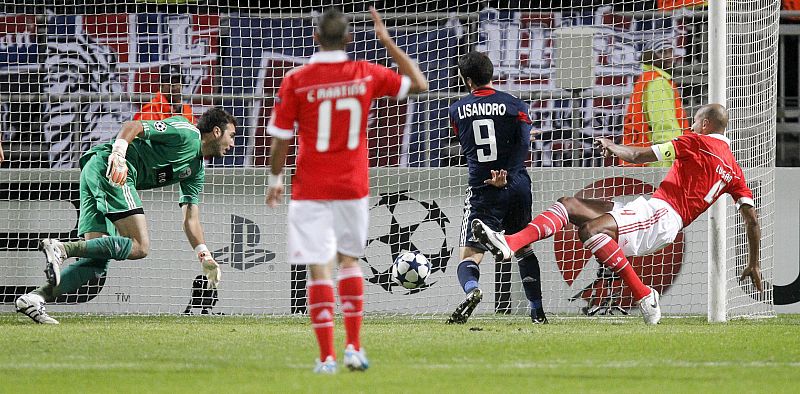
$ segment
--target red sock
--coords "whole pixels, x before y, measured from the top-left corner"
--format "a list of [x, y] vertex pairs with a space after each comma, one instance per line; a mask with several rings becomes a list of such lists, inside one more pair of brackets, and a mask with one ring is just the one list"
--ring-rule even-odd
[[558, 201], [549, 208], [535, 217], [523, 230], [512, 235], [506, 235], [505, 238], [509, 246], [514, 252], [531, 243], [550, 237], [565, 226], [568, 222], [568, 213], [564, 205]]
[[320, 352], [320, 360], [324, 362], [328, 356], [332, 356], [335, 360], [334, 341], [334, 312], [335, 302], [333, 284], [332, 280], [310, 280], [308, 283], [308, 309], [312, 324], [314, 330], [319, 344]]
[[635, 300], [639, 300], [644, 297], [650, 294], [650, 289], [644, 285], [621, 250], [617, 242], [607, 235], [602, 233], [593, 236], [584, 243], [585, 247], [590, 250], [601, 263], [620, 275], [623, 281], [631, 290]]
[[360, 267], [339, 269], [338, 280], [338, 290], [344, 318], [344, 322], [346, 333], [346, 345], [353, 345], [356, 351], [360, 350], [360, 333], [363, 317], [363, 296], [364, 290], [363, 275]]

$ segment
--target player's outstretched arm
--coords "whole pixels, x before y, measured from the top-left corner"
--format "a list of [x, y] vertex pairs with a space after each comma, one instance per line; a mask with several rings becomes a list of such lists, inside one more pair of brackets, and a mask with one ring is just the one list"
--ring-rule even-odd
[[760, 246], [761, 230], [756, 209], [752, 206], [744, 204], [740, 207], [739, 212], [743, 219], [745, 224], [748, 244], [748, 264], [740, 276], [740, 282], [746, 278], [750, 278], [754, 286], [759, 292], [763, 291], [760, 269]]
[[373, 6], [369, 8], [373, 22], [376, 36], [381, 43], [386, 49], [393, 61], [397, 63], [400, 74], [407, 76], [411, 79], [410, 93], [420, 93], [428, 90], [428, 81], [416, 63], [400, 48], [395, 43], [391, 37], [378, 12]]
[[211, 253], [205, 244], [203, 230], [199, 217], [199, 206], [195, 204], [183, 204], [182, 209], [184, 218], [183, 223], [183, 228], [186, 235], [187, 239], [197, 255], [204, 273], [208, 280], [208, 284], [209, 288], [216, 288], [221, 280], [221, 270]]
[[604, 138], [596, 138], [595, 143], [597, 148], [603, 149], [604, 153], [604, 157], [615, 156], [628, 163], [641, 164], [658, 161], [658, 158], [650, 147], [638, 147], [622, 145], [619, 145], [608, 139]]
[[283, 178], [283, 169], [288, 151], [290, 140], [285, 140], [273, 137], [270, 149], [270, 168], [269, 183], [267, 191], [266, 200], [267, 205], [274, 208], [281, 202], [284, 191]]
[[[1, 163], [5, 160], [4, 158], [4, 154], [2, 146], [2, 138], [1, 138], [0, 139], [0, 163]], [[3, 137], [2, 136], [1, 134], [0, 137]]]

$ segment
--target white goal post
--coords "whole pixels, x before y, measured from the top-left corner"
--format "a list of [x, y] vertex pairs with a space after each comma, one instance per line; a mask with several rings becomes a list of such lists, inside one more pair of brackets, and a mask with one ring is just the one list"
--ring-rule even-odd
[[[723, 322], [727, 320], [727, 297], [725, 293], [726, 255], [726, 199], [720, 199], [709, 209], [708, 231], [709, 235], [708, 294], [708, 322]], [[725, 2], [712, 2], [709, 6], [709, 69], [718, 71], [709, 74], [709, 98], [708, 102], [721, 104], [727, 106], [727, 60], [727, 38], [726, 19], [727, 11]]]
[[[368, 137], [371, 186], [369, 244], [361, 265], [365, 273], [366, 313], [445, 317], [464, 298], [456, 276], [467, 171], [446, 115], [448, 106], [466, 93], [456, 72], [457, 57], [473, 49], [488, 54], [495, 67], [494, 86], [528, 102], [530, 118], [541, 135], [532, 143], [526, 164], [531, 178], [534, 216], [564, 195], [625, 201], [654, 192], [667, 168], [623, 167], [602, 157], [590, 142], [600, 136], [624, 140], [625, 117], [636, 82], [652, 65], [642, 63], [642, 53], [670, 47], [676, 61], [662, 70], [680, 95], [684, 119], [658, 112], [663, 124], [677, 124], [683, 132], [700, 104], [725, 103], [732, 115], [728, 130], [734, 152], [754, 193], [762, 228], [761, 257], [765, 291], [762, 295], [737, 278], [747, 264], [747, 243], [740, 217], [726, 197], [680, 233], [675, 243], [655, 254], [630, 259], [645, 283], [660, 290], [665, 316], [706, 315], [709, 321], [774, 316], [772, 292], [775, 220], [775, 113], [778, 0], [731, 0], [725, 1], [607, 0], [590, 7], [567, 0], [529, 8], [486, 8], [484, 1], [416, 0], [382, 12], [396, 43], [421, 65], [431, 90], [402, 101], [378, 99], [371, 110]], [[305, 268], [286, 264], [286, 205], [271, 211], [264, 203], [270, 140], [265, 130], [284, 73], [306, 63], [315, 49], [311, 36], [320, 8], [318, 1], [267, 7], [256, 0], [219, 1], [219, 5], [159, 4], [131, 0], [95, 7], [45, 7], [30, 0], [0, 15], [0, 137], [6, 160], [0, 166], [0, 312], [12, 312], [14, 299], [42, 283], [42, 255], [35, 249], [38, 238], [76, 239], [79, 171], [76, 158], [92, 145], [110, 140], [161, 88], [161, 69], [177, 67], [184, 101], [196, 116], [218, 104], [238, 118], [236, 146], [226, 158], [208, 161], [201, 209], [207, 244], [223, 267], [223, 280], [215, 303], [192, 286], [201, 272], [182, 231], [177, 187], [141, 191], [151, 239], [151, 255], [141, 261], [112, 261], [106, 275], [48, 305], [48, 311], [114, 314], [218, 313], [284, 315], [305, 313]], [[600, 267], [583, 248], [572, 225], [536, 244], [546, 312], [560, 316], [638, 313], [620, 279]], [[488, 255], [481, 266], [481, 285], [486, 295], [476, 312], [481, 317], [528, 313], [516, 263], [494, 263]], [[351, 17], [354, 43], [347, 48], [351, 57], [394, 66], [374, 36], [365, 0], [332, 1]], [[434, 265], [426, 289], [409, 292], [390, 283], [388, 272], [394, 257], [407, 250], [422, 251]], [[291, 146], [287, 171], [293, 172], [296, 146]]]

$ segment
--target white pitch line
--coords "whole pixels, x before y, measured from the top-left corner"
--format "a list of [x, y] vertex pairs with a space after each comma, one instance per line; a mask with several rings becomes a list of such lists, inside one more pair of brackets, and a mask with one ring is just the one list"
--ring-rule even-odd
[[[448, 370], [453, 369], [490, 369], [494, 370], [527, 369], [535, 368], [548, 369], [591, 368], [629, 368], [652, 367], [706, 368], [744, 367], [751, 368], [800, 367], [800, 362], [790, 362], [754, 361], [746, 362], [724, 361], [720, 362], [716, 361], [685, 361], [675, 360], [650, 362], [637, 360], [619, 361], [610, 362], [606, 361], [593, 362], [584, 360], [579, 362], [560, 360], [549, 360], [545, 362], [520, 362], [497, 364], [485, 364], [477, 363], [477, 368], [468, 368], [464, 363], [456, 362], [452, 364], [429, 364], [424, 362], [414, 363], [430, 369]], [[309, 369], [312, 364], [297, 364], [291, 363], [286, 366], [291, 369]]]

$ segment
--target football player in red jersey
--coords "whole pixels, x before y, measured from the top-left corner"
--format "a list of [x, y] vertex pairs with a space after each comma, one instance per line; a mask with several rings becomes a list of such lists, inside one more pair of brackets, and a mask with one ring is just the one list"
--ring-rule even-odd
[[359, 261], [365, 250], [368, 226], [368, 154], [366, 136], [367, 120], [372, 100], [384, 96], [404, 99], [408, 94], [427, 91], [428, 82], [416, 63], [395, 44], [377, 11], [370, 7], [376, 36], [398, 67], [399, 73], [382, 66], [364, 61], [350, 61], [344, 47], [351, 41], [347, 17], [337, 10], [327, 9], [318, 19], [314, 36], [321, 49], [310, 58], [309, 64], [291, 70], [282, 81], [268, 128], [272, 138], [267, 205], [274, 207], [280, 202], [284, 191], [282, 173], [289, 145], [296, 128], [299, 141], [296, 166], [288, 215], [288, 261], [292, 264], [306, 264], [311, 276], [307, 284], [309, 314], [320, 348], [320, 358], [314, 371], [320, 373], [336, 373], [336, 358], [333, 345], [334, 311], [335, 304], [331, 263], [334, 259], [338, 262], [338, 288], [346, 333], [344, 364], [351, 370], [366, 370], [368, 365], [359, 336], [363, 311], [363, 276]]
[[692, 127], [693, 133], [680, 136], [669, 142], [648, 147], [635, 147], [615, 144], [612, 140], [601, 138], [596, 141], [607, 155], [614, 155], [627, 162], [640, 164], [662, 160], [674, 160], [673, 166], [650, 199], [641, 197], [623, 206], [610, 201], [563, 197], [546, 211], [534, 218], [523, 231], [510, 235], [494, 232], [478, 220], [472, 222], [474, 235], [500, 259], [508, 260], [513, 252], [531, 243], [551, 236], [569, 222], [579, 227], [579, 235], [585, 247], [591, 251], [599, 261], [619, 274], [626, 285], [630, 287], [647, 324], [657, 324], [661, 316], [658, 292], [642, 283], [626, 257], [650, 254], [673, 242], [679, 231], [691, 223], [704, 212], [724, 193], [731, 194], [745, 223], [749, 250], [748, 264], [739, 280], [750, 278], [758, 291], [762, 291], [759, 255], [761, 233], [752, 193], [745, 181], [743, 174], [730, 149], [730, 140], [723, 135], [728, 122], [728, 111], [719, 103], [702, 106], [696, 113]]

